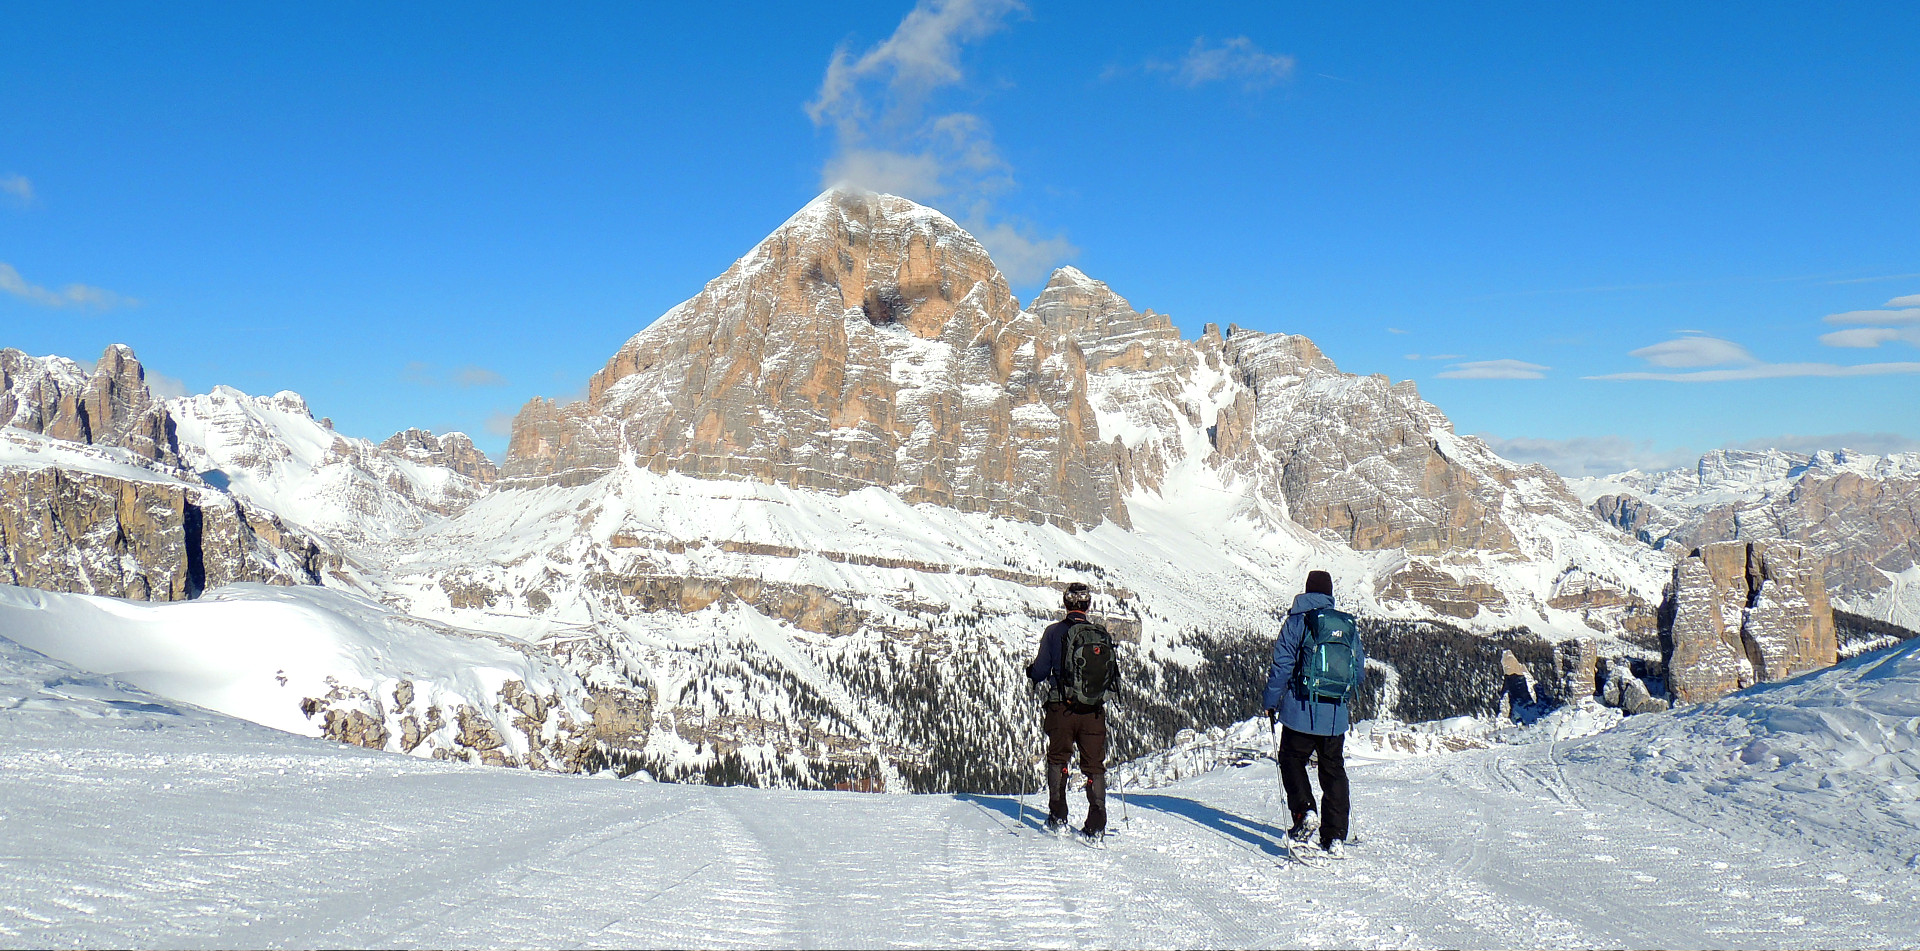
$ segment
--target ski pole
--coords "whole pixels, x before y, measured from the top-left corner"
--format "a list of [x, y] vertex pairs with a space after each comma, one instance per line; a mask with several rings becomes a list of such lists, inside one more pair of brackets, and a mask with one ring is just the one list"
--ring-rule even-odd
[[1276, 764], [1276, 780], [1282, 799], [1282, 806], [1285, 807], [1285, 790], [1284, 775], [1281, 769], [1281, 747], [1276, 716], [1269, 714], [1271, 732], [1274, 744], [1274, 756]]
[[[1116, 786], [1120, 800], [1122, 804], [1123, 818], [1123, 825], [1130, 823], [1130, 818], [1124, 788], [1124, 772], [1116, 778], [1119, 780]], [[1108, 731], [1112, 733], [1111, 726]], [[1117, 744], [1112, 744], [1114, 745], [1117, 750]]]
[[1027, 808], [1027, 801], [1030, 793], [1026, 784], [1022, 782], [1022, 789], [1020, 799], [1020, 804], [1019, 817], [1014, 831], [1009, 834], [1017, 836], [1019, 827], [1023, 827]]

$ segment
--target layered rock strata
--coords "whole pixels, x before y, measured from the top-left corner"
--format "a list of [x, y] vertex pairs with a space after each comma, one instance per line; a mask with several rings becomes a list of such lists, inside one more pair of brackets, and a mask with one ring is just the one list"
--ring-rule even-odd
[[1762, 452], [1725, 450], [1704, 454], [1695, 466], [1665, 472], [1625, 474], [1583, 481], [1580, 490], [1602, 520], [1659, 550], [1686, 551], [1716, 542], [1778, 540], [1805, 544], [1823, 559], [1833, 594], [1849, 610], [1909, 626], [1920, 622], [1920, 589], [1900, 581], [1920, 564], [1920, 452], [1878, 456], [1847, 451], [1822, 451], [1811, 455], [1772, 450]]
[[145, 458], [166, 464], [180, 462], [174, 423], [163, 401], [156, 400], [145, 382], [145, 371], [130, 348], [116, 343], [106, 348], [90, 375], [74, 362], [57, 357], [35, 358], [13, 349], [0, 350], [0, 424], [82, 444], [125, 448]]
[[104, 595], [150, 601], [184, 600], [233, 581], [254, 581], [278, 584], [314, 584], [339, 563], [309, 538], [290, 529], [270, 513], [255, 510], [212, 488], [159, 478], [128, 478], [71, 468], [0, 466], [0, 582], [62, 592]]
[[1722, 542], [1703, 546], [1675, 567], [1666, 611], [1672, 618], [1668, 631], [1667, 682], [1674, 699], [1683, 702], [1704, 702], [1757, 683], [1775, 681], [1831, 665], [1837, 660], [1836, 632], [1820, 559], [1804, 546], [1780, 542]]
[[444, 468], [482, 485], [490, 484], [498, 478], [498, 466], [474, 445], [470, 437], [463, 433], [455, 432], [437, 436], [428, 430], [411, 428], [395, 434], [380, 444], [380, 449], [420, 466]]
[[833, 191], [811, 203], [701, 292], [628, 341], [591, 380], [586, 401], [561, 407], [540, 400], [527, 405], [516, 422], [503, 475], [508, 480], [590, 481], [628, 453], [653, 471], [758, 481], [840, 493], [878, 485], [913, 501], [1075, 528], [1128, 518], [1087, 397], [1086, 359], [1071, 337], [1022, 310], [979, 242], [941, 214], [895, 197]]

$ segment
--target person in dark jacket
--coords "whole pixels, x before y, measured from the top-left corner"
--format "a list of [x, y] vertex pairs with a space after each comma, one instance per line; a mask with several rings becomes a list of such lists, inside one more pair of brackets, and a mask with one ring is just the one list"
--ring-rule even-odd
[[1066, 676], [1064, 643], [1067, 631], [1075, 624], [1087, 622], [1091, 598], [1090, 587], [1075, 581], [1064, 590], [1063, 604], [1067, 612], [1064, 618], [1048, 626], [1042, 634], [1037, 655], [1027, 672], [1032, 681], [1045, 685], [1042, 726], [1047, 739], [1046, 754], [1049, 806], [1048, 831], [1060, 832], [1070, 825], [1066, 789], [1073, 749], [1078, 746], [1088, 802], [1088, 816], [1080, 832], [1091, 838], [1103, 837], [1107, 821], [1105, 756], [1107, 739], [1104, 705], [1086, 705], [1069, 700], [1065, 691]]
[[[1305, 764], [1317, 754], [1321, 793], [1319, 838], [1322, 849], [1339, 853], [1348, 834], [1350, 805], [1349, 785], [1343, 759], [1344, 736], [1349, 727], [1349, 705], [1345, 700], [1336, 703], [1302, 696], [1294, 680], [1306, 632], [1304, 615], [1314, 610], [1334, 607], [1332, 578], [1327, 571], [1310, 571], [1303, 593], [1295, 598], [1276, 643], [1263, 700], [1267, 716], [1283, 725], [1279, 754], [1279, 767], [1293, 822], [1288, 835], [1296, 841], [1305, 841], [1309, 835], [1308, 818], [1317, 809]], [[1364, 653], [1357, 645], [1355, 660], [1358, 669], [1364, 670]]]

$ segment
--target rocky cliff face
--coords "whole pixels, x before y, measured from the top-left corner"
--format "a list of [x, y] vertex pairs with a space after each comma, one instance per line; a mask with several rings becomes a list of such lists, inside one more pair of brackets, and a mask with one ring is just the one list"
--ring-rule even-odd
[[624, 451], [649, 469], [845, 493], [879, 486], [906, 500], [1084, 529], [1106, 520], [1128, 526], [1127, 497], [1136, 492], [1162, 493], [1176, 469], [1251, 487], [1267, 518], [1354, 551], [1396, 551], [1408, 557], [1375, 577], [1373, 595], [1458, 618], [1507, 613], [1529, 599], [1541, 610], [1581, 610], [1596, 629], [1651, 630], [1656, 575], [1617, 550], [1554, 569], [1582, 582], [1524, 595], [1477, 565], [1501, 559], [1567, 556], [1541, 534], [1594, 532], [1601, 526], [1548, 470], [1507, 464], [1475, 439], [1456, 436], [1445, 416], [1408, 384], [1342, 373], [1306, 338], [1210, 328], [1198, 341], [1183, 341], [1168, 316], [1137, 310], [1105, 284], [1063, 267], [1023, 312], [976, 241], [939, 213], [890, 196], [829, 192], [803, 210], [696, 296], [629, 341], [592, 380], [587, 401], [564, 407], [535, 399], [520, 414], [503, 472], [507, 486], [585, 485], [614, 471]]
[[1834, 664], [1838, 655], [1835, 628], [1819, 557], [1803, 545], [1779, 542], [1720, 542], [1703, 546], [1675, 567], [1666, 612], [1672, 619], [1665, 634], [1670, 645], [1667, 661], [1668, 687], [1676, 700], [1702, 703], [1756, 683], [1780, 680]]
[[379, 448], [419, 466], [443, 468], [482, 485], [491, 485], [498, 477], [498, 466], [476, 447], [465, 433], [454, 432], [438, 436], [427, 430], [411, 428], [395, 434], [380, 444]]
[[626, 451], [656, 472], [748, 480], [840, 493], [878, 486], [912, 501], [1078, 528], [1128, 520], [1087, 396], [1085, 359], [1070, 337], [1023, 312], [979, 243], [945, 216], [902, 199], [833, 191], [812, 202], [705, 289], [629, 341], [592, 380], [585, 403], [564, 407], [531, 403], [516, 423], [504, 476], [575, 484], [603, 473]]
[[1920, 453], [1876, 456], [1835, 450], [1806, 455], [1780, 451], [1750, 452], [1728, 450], [1705, 454], [1696, 466], [1659, 473], [1632, 473], [1581, 481], [1576, 488], [1602, 519], [1659, 550], [1686, 551], [1720, 541], [1780, 540], [1801, 543], [1823, 560], [1826, 577], [1839, 604], [1852, 611], [1911, 627], [1920, 620], [1920, 500]]
[[33, 358], [15, 349], [0, 350], [0, 426], [17, 428], [83, 444], [125, 448], [143, 457], [162, 463], [180, 462], [173, 421], [162, 402], [155, 399], [146, 384], [144, 370], [130, 348], [117, 344], [107, 347], [90, 375], [74, 362], [59, 357]]
[[213, 488], [133, 465], [137, 458], [129, 451], [74, 446], [25, 432], [0, 430], [0, 582], [62, 592], [92, 594], [153, 601], [184, 600], [237, 580], [281, 584], [314, 584], [339, 563], [313, 541], [288, 527], [269, 512], [252, 508]]

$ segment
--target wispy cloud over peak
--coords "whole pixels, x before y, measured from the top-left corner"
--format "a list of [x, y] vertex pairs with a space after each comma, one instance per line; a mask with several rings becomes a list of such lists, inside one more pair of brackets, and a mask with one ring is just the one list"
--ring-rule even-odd
[[833, 131], [837, 151], [823, 169], [823, 186], [848, 186], [927, 200], [965, 189], [969, 183], [955, 178], [1008, 176], [1008, 169], [992, 144], [990, 128], [976, 116], [965, 113], [932, 114], [930, 99], [936, 91], [965, 80], [959, 54], [964, 44], [1003, 29], [1007, 15], [1025, 8], [1014, 0], [922, 0], [884, 41], [857, 55], [844, 46], [834, 51], [815, 98], [804, 106], [815, 125]]
[[1005, 28], [1008, 17], [1026, 8], [1015, 0], [921, 0], [887, 39], [858, 54], [844, 46], [834, 52], [816, 95], [804, 108], [815, 125], [832, 132], [836, 149], [822, 168], [822, 187], [846, 187], [893, 194], [962, 211], [957, 219], [976, 235], [1011, 281], [1018, 285], [1044, 278], [1052, 266], [1078, 253], [1064, 235], [1042, 236], [1032, 224], [1000, 213], [995, 203], [1015, 188], [1013, 170], [995, 146], [991, 124], [975, 112], [935, 110], [936, 94], [967, 80], [960, 56], [964, 45]]
[[65, 309], [102, 310], [138, 305], [137, 300], [106, 289], [79, 283], [71, 283], [56, 290], [30, 283], [10, 264], [0, 262], [0, 291], [40, 306]]
[[1897, 297], [1888, 301], [1885, 306], [1891, 308], [1901, 308], [1920, 307], [1920, 294]]

